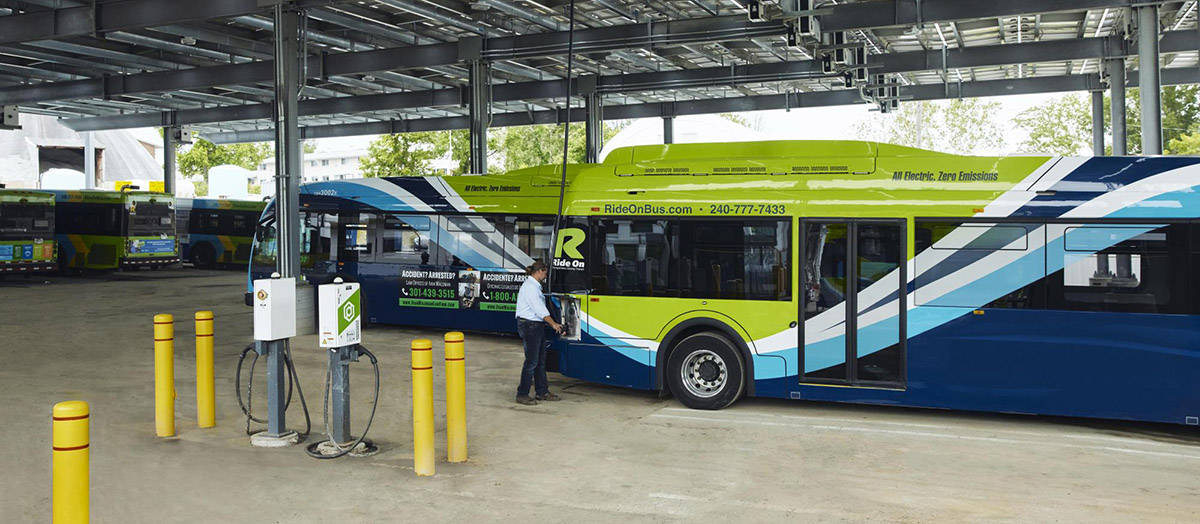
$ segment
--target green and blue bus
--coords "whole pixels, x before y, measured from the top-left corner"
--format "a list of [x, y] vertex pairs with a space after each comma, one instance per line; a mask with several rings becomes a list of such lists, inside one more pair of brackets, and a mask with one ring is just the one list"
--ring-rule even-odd
[[[959, 156], [879, 143], [844, 141], [774, 141], [750, 143], [638, 146], [614, 150], [602, 163], [569, 166], [558, 245], [551, 246], [561, 178], [556, 166], [493, 175], [350, 180], [306, 184], [301, 190], [305, 276], [316, 285], [338, 276], [361, 282], [367, 318], [376, 322], [454, 329], [514, 331], [512, 302], [524, 267], [534, 259], [552, 261], [551, 299], [569, 331], [552, 345], [552, 360], [566, 377], [644, 390], [668, 390], [688, 407], [719, 410], [744, 396], [1200, 424], [1200, 193], [1200, 157], [1007, 157]], [[272, 208], [267, 209], [250, 276], [266, 275], [273, 264]]]
[[0, 188], [0, 275], [16, 273], [29, 273], [56, 269], [56, 243], [54, 239], [55, 207], [54, 195], [46, 192]]
[[266, 205], [265, 201], [251, 201], [198, 198], [194, 199], [178, 199], [176, 203], [176, 222], [182, 258], [196, 267], [210, 269], [220, 265], [248, 265], [250, 258], [250, 251], [256, 225]]
[[63, 269], [86, 270], [135, 269], [143, 267], [155, 269], [179, 262], [175, 228], [174, 197], [166, 194], [136, 191], [55, 190], [56, 209], [55, 232], [59, 247], [59, 267]]

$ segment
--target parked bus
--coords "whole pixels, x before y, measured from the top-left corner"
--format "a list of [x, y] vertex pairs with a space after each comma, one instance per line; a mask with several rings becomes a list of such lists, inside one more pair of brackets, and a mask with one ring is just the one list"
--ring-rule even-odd
[[[669, 391], [690, 408], [721, 409], [746, 396], [1200, 424], [1200, 273], [1200, 157], [969, 157], [869, 142], [774, 142], [640, 146], [614, 150], [602, 164], [572, 166], [567, 175], [564, 219], [552, 257], [549, 246], [558, 196], [556, 169], [544, 168], [499, 175], [354, 180], [303, 185], [304, 273], [314, 284], [339, 276], [359, 281], [371, 321], [452, 329], [514, 330], [512, 303], [524, 266], [535, 258], [552, 260], [551, 289], [569, 333], [551, 346], [559, 369], [566, 376], [617, 386]], [[272, 214], [268, 208], [252, 274], [263, 275], [274, 264]]]
[[179, 262], [175, 233], [174, 197], [167, 194], [135, 191], [57, 190], [50, 192], [55, 194], [56, 202], [55, 232], [60, 249], [58, 267], [83, 270], [128, 269], [147, 267], [154, 269]]
[[211, 269], [219, 265], [245, 265], [249, 263], [251, 245], [255, 229], [266, 203], [262, 201], [249, 201], [199, 198], [195, 199], [179, 199], [176, 204], [177, 227], [182, 259], [191, 262], [195, 267]]
[[53, 270], [56, 266], [56, 244], [54, 238], [55, 206], [53, 193], [0, 188], [0, 275]]

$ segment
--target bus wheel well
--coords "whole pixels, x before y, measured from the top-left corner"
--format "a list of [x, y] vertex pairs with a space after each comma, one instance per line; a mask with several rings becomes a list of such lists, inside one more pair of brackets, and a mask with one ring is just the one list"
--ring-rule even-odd
[[671, 352], [679, 342], [692, 335], [703, 332], [715, 332], [721, 334], [735, 345], [741, 354], [744, 363], [746, 387], [746, 396], [755, 396], [753, 360], [751, 352], [744, 338], [734, 329], [720, 320], [709, 318], [693, 318], [682, 322], [670, 330], [663, 338], [656, 355], [654, 384], [655, 389], [664, 390], [669, 388], [665, 379], [664, 372]]

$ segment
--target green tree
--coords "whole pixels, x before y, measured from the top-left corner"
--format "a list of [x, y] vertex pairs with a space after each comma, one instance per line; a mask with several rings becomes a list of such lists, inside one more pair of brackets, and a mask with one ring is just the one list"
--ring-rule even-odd
[[902, 102], [898, 111], [885, 115], [873, 116], [859, 123], [856, 131], [860, 139], [901, 145], [957, 154], [974, 154], [1002, 149], [1004, 145], [1003, 128], [992, 116], [999, 108], [1000, 103], [978, 98], [932, 101]]
[[[512, 127], [504, 130], [500, 143], [504, 150], [506, 171], [548, 164], [562, 164], [564, 125], [557, 125], [537, 125]], [[572, 163], [583, 163], [586, 155], [586, 138], [584, 134], [584, 123], [571, 123], [568, 150], [568, 161]], [[603, 140], [607, 142], [629, 123], [628, 121], [604, 122]]]
[[429, 176], [437, 174], [431, 162], [445, 155], [449, 148], [449, 138], [446, 132], [416, 132], [382, 135], [372, 141], [367, 154], [360, 163], [360, 172], [366, 177]]
[[179, 173], [187, 177], [201, 175], [206, 183], [209, 168], [226, 164], [235, 165], [254, 171], [261, 163], [265, 159], [272, 155], [272, 147], [266, 143], [245, 143], [225, 145], [217, 145], [201, 138], [196, 138], [193, 144], [189, 146], [180, 146], [177, 150], [177, 168]]
[[1090, 146], [1092, 126], [1090, 103], [1082, 93], [1072, 93], [1051, 100], [1041, 105], [1025, 110], [1013, 119], [1014, 124], [1028, 132], [1030, 136], [1020, 145], [1026, 152], [1040, 152], [1064, 156], [1077, 155]]
[[1179, 135], [1178, 137], [1174, 138], [1166, 145], [1171, 154], [1180, 155], [1200, 155], [1200, 124], [1193, 124], [1188, 133]]
[[[1035, 150], [1058, 154], [1078, 154], [1082, 150], [1090, 150], [1092, 128], [1090, 103], [1085, 95], [1075, 94], [1057, 98], [1042, 106], [1031, 108], [1014, 119], [1015, 123], [1030, 132], [1031, 138], [1022, 146]], [[1189, 136], [1200, 122], [1200, 85], [1180, 85], [1162, 87], [1162, 129], [1165, 154], [1189, 154]], [[1141, 154], [1141, 126], [1140, 89], [1134, 88], [1127, 91], [1125, 108], [1126, 118], [1126, 150], [1129, 155]], [[1111, 133], [1111, 101], [1106, 93], [1104, 99], [1105, 133]], [[1073, 150], [1068, 145], [1069, 141], [1078, 144]], [[1111, 144], [1106, 147], [1106, 154], [1111, 154]]]

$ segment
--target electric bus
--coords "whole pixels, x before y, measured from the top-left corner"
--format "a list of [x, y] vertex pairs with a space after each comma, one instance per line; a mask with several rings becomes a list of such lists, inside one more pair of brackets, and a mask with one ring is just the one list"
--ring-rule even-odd
[[0, 275], [15, 273], [28, 273], [55, 269], [57, 252], [54, 237], [55, 207], [54, 194], [43, 192], [0, 188]]
[[[554, 166], [495, 175], [370, 179], [306, 184], [301, 188], [304, 274], [315, 285], [339, 276], [360, 282], [370, 321], [441, 328], [513, 331], [512, 302], [524, 266], [535, 258], [552, 262], [551, 299], [568, 330], [550, 349], [559, 371], [570, 378], [645, 390], [668, 390], [689, 408], [720, 409], [744, 396], [1200, 424], [1200, 273], [1200, 157], [1003, 157], [959, 156], [879, 143], [843, 141], [773, 141], [746, 143], [639, 146], [614, 150], [602, 163], [571, 166], [563, 178]], [[274, 263], [273, 211], [266, 210], [251, 275], [266, 275]], [[561, 179], [565, 178], [562, 224], [551, 247]]]
[[147, 267], [154, 269], [179, 262], [175, 231], [174, 197], [166, 194], [134, 191], [54, 190], [56, 205], [55, 232], [59, 247], [59, 268], [64, 269], [87, 270], [132, 269]]
[[256, 225], [266, 204], [262, 201], [246, 201], [238, 200], [197, 198], [193, 199], [179, 199], [176, 203], [176, 223], [182, 259], [191, 262], [194, 267], [209, 269], [222, 265], [245, 265], [249, 263], [251, 245]]

